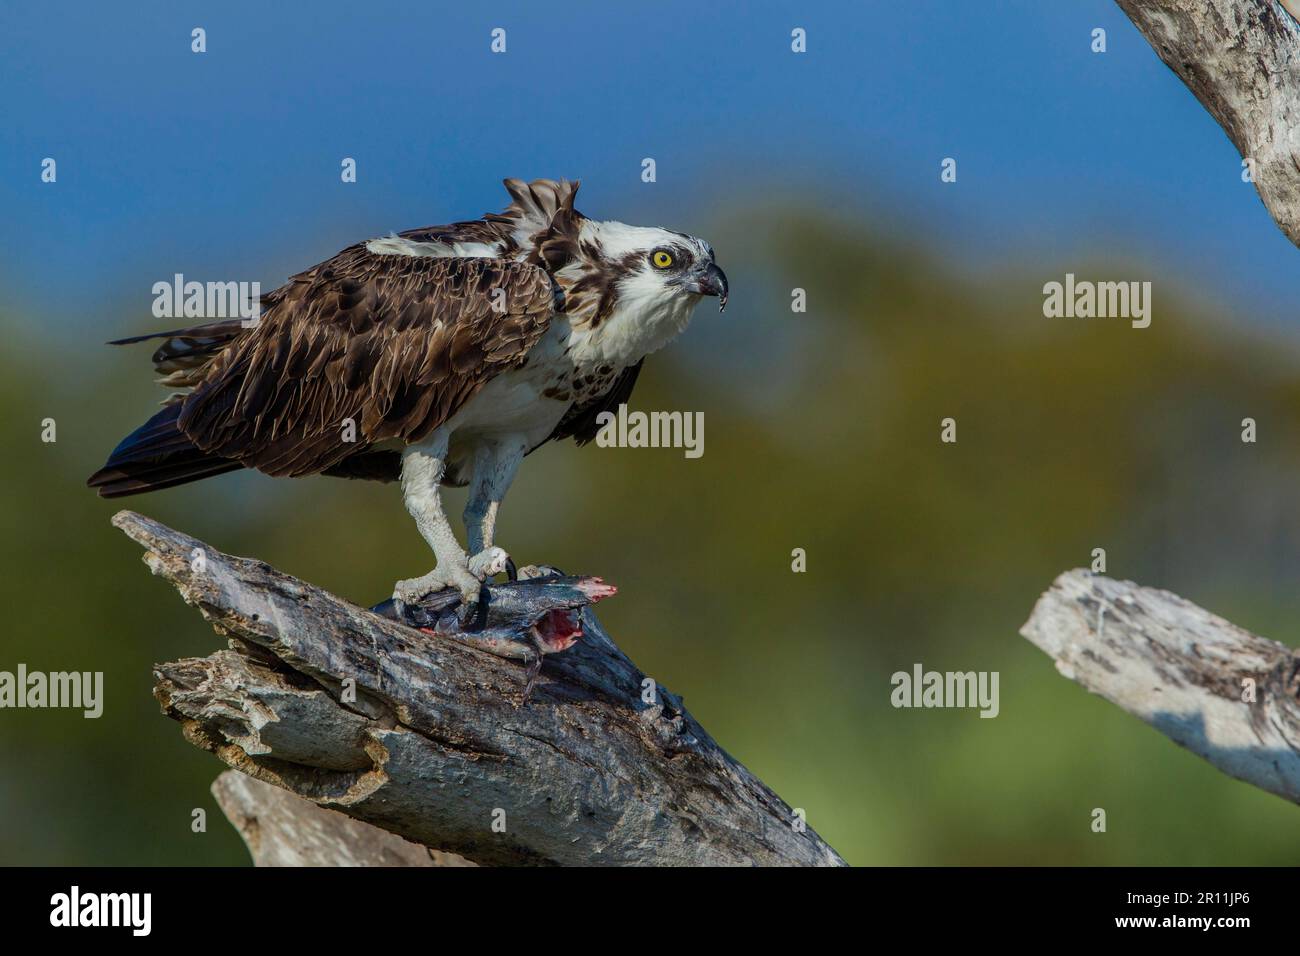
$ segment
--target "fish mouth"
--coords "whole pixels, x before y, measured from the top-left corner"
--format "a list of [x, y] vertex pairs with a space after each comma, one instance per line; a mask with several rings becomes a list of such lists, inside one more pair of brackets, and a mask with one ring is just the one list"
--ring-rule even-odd
[[531, 628], [533, 637], [543, 653], [554, 653], [565, 650], [574, 645], [584, 634], [579, 610], [570, 609], [557, 609], [546, 612]]
[[[576, 607], [552, 609], [544, 613], [530, 628], [534, 641], [543, 654], [554, 653], [568, 649], [584, 636], [581, 614], [581, 606]], [[583, 577], [572, 585], [592, 604], [617, 594], [617, 587], [607, 583], [600, 577]]]

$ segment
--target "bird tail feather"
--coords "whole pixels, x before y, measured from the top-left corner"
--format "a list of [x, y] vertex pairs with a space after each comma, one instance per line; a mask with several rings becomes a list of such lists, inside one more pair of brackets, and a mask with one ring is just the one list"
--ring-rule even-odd
[[197, 447], [177, 426], [182, 404], [174, 403], [165, 407], [120, 442], [104, 466], [87, 479], [87, 485], [95, 489], [102, 498], [116, 498], [163, 489], [243, 468], [239, 462], [208, 454]]

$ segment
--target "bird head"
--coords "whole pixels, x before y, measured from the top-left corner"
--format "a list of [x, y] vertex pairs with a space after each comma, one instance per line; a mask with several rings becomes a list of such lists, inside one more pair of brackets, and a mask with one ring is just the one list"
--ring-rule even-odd
[[711, 246], [702, 239], [658, 227], [631, 226], [620, 222], [585, 220], [580, 225], [577, 245], [580, 251], [571, 267], [556, 273], [569, 305], [565, 310], [591, 331], [602, 352], [628, 364], [666, 345], [686, 328], [697, 305], [707, 296], [717, 297], [721, 308], [727, 304], [728, 284], [724, 272], [717, 266]]
[[599, 338], [637, 358], [664, 345], [687, 325], [696, 305], [706, 296], [718, 298], [720, 311], [726, 308], [729, 290], [726, 275], [716, 263], [712, 247], [702, 239], [672, 230], [589, 219], [573, 207], [578, 184], [563, 180], [505, 181], [513, 202], [502, 215], [489, 218], [512, 236], [527, 258], [551, 271], [564, 294], [567, 314], [580, 325], [599, 333]]
[[671, 307], [685, 305], [692, 308], [705, 296], [718, 297], [720, 311], [725, 310], [729, 291], [726, 275], [717, 265], [712, 247], [704, 239], [662, 228], [632, 226], [619, 222], [590, 222], [586, 231], [595, 242], [594, 250], [626, 303], [640, 302], [648, 306], [657, 302]]

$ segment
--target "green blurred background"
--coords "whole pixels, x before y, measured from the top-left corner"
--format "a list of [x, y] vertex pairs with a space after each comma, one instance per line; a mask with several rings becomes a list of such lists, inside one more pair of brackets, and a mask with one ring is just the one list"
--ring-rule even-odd
[[[732, 279], [733, 302], [724, 316], [702, 307], [686, 336], [648, 362], [632, 407], [705, 411], [705, 453], [550, 445], [529, 459], [504, 508], [499, 539], [518, 558], [606, 576], [621, 592], [600, 607], [603, 623], [638, 664], [677, 693], [718, 740], [792, 804], [853, 864], [1294, 864], [1300, 847], [1296, 807], [1231, 779], [1057, 674], [1048, 659], [1016, 634], [1040, 593], [1060, 571], [1089, 563], [1092, 548], [1105, 547], [1111, 574], [1171, 589], [1251, 629], [1289, 642], [1300, 618], [1295, 590], [1300, 432], [1300, 360], [1276, 338], [1259, 339], [1154, 274], [1155, 321], [1142, 331], [1121, 320], [1044, 319], [1041, 286], [1067, 269], [964, 277], [911, 242], [875, 235], [813, 200], [720, 212], [706, 229]], [[126, 351], [50, 340], [20, 314], [7, 314], [2, 332], [15, 346], [0, 361], [0, 425], [5, 453], [0, 570], [7, 627], [4, 668], [104, 670], [107, 706], [99, 721], [68, 711], [9, 711], [0, 722], [0, 863], [232, 864], [248, 856], [207, 793], [219, 762], [185, 743], [150, 696], [152, 662], [210, 652], [222, 641], [139, 561], [140, 550], [108, 525], [115, 508], [81, 486], [118, 438], [145, 417], [160, 393], [150, 382], [147, 345]], [[254, 555], [363, 604], [430, 564], [394, 487], [317, 478], [288, 483], [245, 473], [123, 502], [232, 553]], [[891, 709], [889, 676], [918, 662], [937, 670], [999, 670], [1002, 713], [990, 721], [972, 711]], [[139, 310], [107, 305], [102, 329], [126, 333], [151, 327]], [[1134, 267], [1098, 259], [1079, 275], [1131, 274]], [[807, 314], [788, 310], [793, 287], [810, 289]], [[209, 809], [208, 833], [190, 833], [191, 808]], [[939, 421], [957, 419], [958, 443], [939, 442]], [[1239, 440], [1244, 416], [1259, 421], [1258, 444]], [[1090, 831], [1092, 808], [1106, 808], [1108, 833]], [[43, 418], [57, 420], [57, 443], [39, 441]], [[808, 572], [791, 573], [794, 547], [807, 549]]]
[[[107, 701], [99, 721], [68, 711], [0, 711], [0, 863], [247, 863], [247, 854], [207, 793], [220, 763], [187, 744], [151, 698], [151, 664], [221, 647], [211, 629], [147, 568], [82, 481], [158, 401], [145, 346], [111, 351], [101, 341], [167, 326], [148, 315], [153, 283], [173, 277], [275, 284], [359, 239], [502, 208], [501, 176], [584, 178], [577, 206], [590, 216], [664, 225], [710, 239], [732, 283], [732, 303], [721, 317], [706, 302], [686, 336], [647, 362], [632, 407], [705, 413], [705, 453], [549, 445], [528, 460], [503, 509], [500, 541], [518, 559], [603, 575], [621, 588], [600, 615], [620, 645], [854, 864], [1279, 864], [1300, 862], [1300, 809], [1231, 779], [1065, 679], [1017, 631], [1050, 581], [1105, 547], [1110, 574], [1170, 589], [1257, 632], [1294, 644], [1300, 614], [1300, 353], [1295, 332], [1297, 252], [1267, 217], [1224, 134], [1109, 0], [871, 3], [699, 2], [410, 4], [316, 0], [308, 17], [294, 3], [62, 0], [0, 4], [0, 573], [0, 668], [104, 670]], [[284, 483], [248, 473], [123, 502], [230, 552], [256, 556], [364, 604], [431, 564], [394, 487], [318, 479]], [[1153, 324], [1043, 318], [1041, 286], [1070, 271], [1084, 279], [1153, 281]], [[920, 662], [928, 669], [1000, 671], [1001, 714], [891, 708], [890, 675]], [[490, 30], [509, 28], [509, 54], [490, 52]], [[190, 832], [192, 808], [208, 808], [208, 833]], [[942, 418], [958, 420], [958, 443], [939, 442]], [[358, 181], [340, 182], [340, 158], [357, 158]], [[42, 158], [58, 158], [58, 182], [41, 182]], [[793, 287], [807, 289], [808, 312], [789, 311]], [[807, 549], [808, 572], [791, 573], [791, 549]], [[959, 160], [958, 182], [940, 181], [943, 158]], [[1258, 443], [1240, 442], [1244, 417], [1258, 421]], [[42, 419], [57, 420], [57, 443], [40, 442]], [[791, 28], [806, 29], [807, 53], [791, 51]], [[1090, 831], [1094, 807], [1107, 810], [1107, 833]], [[641, 182], [645, 156], [657, 159], [658, 181]], [[191, 30], [207, 30], [207, 52], [192, 53]]]

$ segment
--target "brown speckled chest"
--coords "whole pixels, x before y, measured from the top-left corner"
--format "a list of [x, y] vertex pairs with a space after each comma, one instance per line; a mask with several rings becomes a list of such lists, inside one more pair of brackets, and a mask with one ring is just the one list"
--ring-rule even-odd
[[622, 370], [607, 364], [602, 364], [594, 369], [585, 371], [580, 369], [567, 369], [549, 378], [542, 392], [544, 397], [560, 401], [572, 402], [578, 405], [582, 405], [607, 393]]

